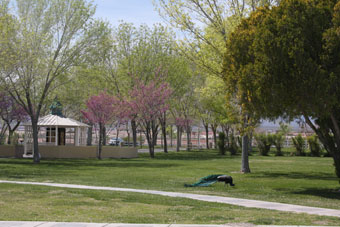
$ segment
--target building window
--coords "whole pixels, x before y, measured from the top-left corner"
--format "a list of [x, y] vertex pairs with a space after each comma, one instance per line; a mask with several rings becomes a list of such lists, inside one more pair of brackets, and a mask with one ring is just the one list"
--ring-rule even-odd
[[55, 143], [56, 141], [56, 128], [46, 128], [46, 143]]

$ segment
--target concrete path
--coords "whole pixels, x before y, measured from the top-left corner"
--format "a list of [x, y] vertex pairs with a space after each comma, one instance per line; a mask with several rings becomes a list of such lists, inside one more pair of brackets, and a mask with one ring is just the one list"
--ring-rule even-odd
[[[240, 223], [220, 225], [205, 225], [185, 224], [134, 224], [112, 223], [88, 223], [66, 222], [23, 222], [11, 221], [13, 222], [7, 221], [0, 221], [0, 227], [256, 227], [297, 227], [297, 226], [267, 225], [254, 225], [246, 223]], [[308, 227], [306, 226], [299, 226], [300, 227]]]
[[303, 213], [314, 215], [340, 217], [340, 210], [321, 208], [312, 207], [280, 203], [255, 200], [241, 199], [237, 198], [216, 196], [195, 194], [189, 193], [171, 192], [151, 190], [147, 190], [126, 188], [107, 187], [91, 186], [82, 185], [64, 184], [52, 183], [30, 182], [12, 181], [0, 180], [0, 183], [22, 184], [27, 185], [35, 185], [57, 187], [77, 189], [84, 189], [99, 190], [114, 191], [133, 192], [150, 194], [191, 199], [203, 201], [221, 203], [234, 205], [253, 208], [258, 208], [274, 210], [290, 212]]

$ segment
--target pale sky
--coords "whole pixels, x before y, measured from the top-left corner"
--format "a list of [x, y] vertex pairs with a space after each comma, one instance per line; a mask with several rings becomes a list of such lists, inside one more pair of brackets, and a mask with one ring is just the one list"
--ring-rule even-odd
[[108, 21], [114, 26], [118, 25], [120, 20], [132, 23], [137, 26], [144, 23], [151, 27], [154, 23], [160, 23], [165, 24], [162, 19], [155, 10], [151, 0], [94, 0], [94, 4], [96, 4], [97, 8], [95, 16], [98, 18], [102, 18], [107, 21]]

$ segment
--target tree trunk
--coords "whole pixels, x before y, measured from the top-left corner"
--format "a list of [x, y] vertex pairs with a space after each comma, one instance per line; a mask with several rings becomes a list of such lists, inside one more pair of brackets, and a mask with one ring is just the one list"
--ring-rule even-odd
[[128, 139], [127, 142], [127, 146], [130, 146], [130, 136], [129, 125], [127, 122], [126, 126], [127, 138]]
[[149, 122], [146, 127], [145, 133], [147, 140], [149, 149], [149, 153], [151, 158], [154, 158], [154, 142], [152, 138], [152, 130]]
[[99, 123], [99, 135], [98, 150], [97, 157], [100, 161], [102, 158], [101, 159], [102, 148], [102, 139], [103, 131], [103, 127], [102, 123]]
[[168, 153], [167, 141], [166, 134], [166, 125], [164, 124], [161, 125], [162, 129], [163, 140], [164, 148], [164, 152], [167, 153]]
[[216, 126], [212, 124], [211, 127], [211, 128], [213, 132], [214, 145], [214, 149], [217, 149], [217, 139], [216, 135], [217, 127]]
[[[159, 132], [158, 130], [158, 126], [154, 120], [151, 125], [152, 126], [151, 131], [152, 129], [151, 133], [152, 137], [151, 137], [154, 141], [153, 140], [153, 144], [157, 144], [157, 140], [158, 132]], [[155, 146], [153, 146], [152, 149], [152, 158], [154, 158], [154, 152]]]
[[141, 149], [143, 145], [142, 136], [142, 131], [140, 129], [140, 147]]
[[[314, 125], [314, 123], [310, 120], [308, 116], [304, 115], [306, 122], [313, 130], [318, 136], [318, 137], [320, 141], [323, 145], [324, 147], [332, 157], [334, 162], [335, 172], [338, 178], [340, 178], [340, 136], [339, 129], [335, 129], [339, 127], [336, 119], [318, 119], [317, 121], [318, 127]], [[330, 132], [333, 132], [333, 135], [330, 134]], [[340, 179], [339, 182], [340, 184]]]
[[[332, 156], [333, 158], [335, 169], [336, 174], [339, 179], [340, 177], [340, 152], [338, 148], [337, 152], [333, 152]], [[340, 184], [340, 179], [339, 182]]]
[[242, 138], [242, 159], [241, 172], [244, 173], [250, 173], [249, 161], [248, 156], [248, 150], [249, 140], [248, 135], [243, 135]]
[[151, 122], [149, 121], [147, 121], [143, 123], [144, 125], [145, 133], [148, 144], [150, 156], [152, 158], [154, 158], [154, 154], [155, 150], [154, 145], [156, 143], [157, 139], [158, 129], [159, 125], [157, 124], [156, 120], [151, 120]]
[[128, 144], [128, 147], [130, 147], [130, 134], [128, 130], [128, 142], [127, 140]]
[[197, 146], [199, 150], [200, 148], [200, 135], [201, 131], [200, 133], [200, 127], [198, 127], [198, 130], [197, 135], [198, 133], [197, 138]]
[[11, 142], [14, 133], [20, 124], [20, 121], [18, 121], [12, 129], [11, 126], [10, 122], [6, 122], [7, 124], [7, 126], [9, 130], [9, 134], [7, 143], [10, 144], [11, 144], [12, 140]]
[[205, 125], [204, 126], [206, 134], [206, 148], [209, 149], [209, 129], [208, 125], [203, 124]]
[[119, 136], [119, 131], [120, 133], [118, 126], [117, 127], [116, 133], [117, 132], [116, 136], [116, 140], [118, 140]]
[[5, 134], [7, 130], [8, 126], [4, 124], [3, 123], [0, 133], [0, 145], [4, 144], [5, 142]]
[[191, 132], [190, 127], [187, 127], [186, 134], [187, 132], [187, 151], [190, 151], [191, 149]]
[[106, 139], [106, 128], [107, 127], [103, 126], [103, 130], [102, 134], [103, 138], [103, 145], [105, 146], [107, 142]]
[[35, 118], [31, 116], [32, 127], [33, 137], [33, 162], [35, 163], [39, 163], [40, 161], [40, 156], [38, 142], [38, 121], [34, 119]]
[[226, 125], [222, 125], [222, 128], [225, 134], [227, 148], [231, 147], [230, 146], [230, 140], [229, 136], [230, 130], [230, 126], [229, 126], [225, 124]]
[[154, 158], [154, 143], [152, 142], [150, 143], [149, 144], [149, 149], [150, 157], [153, 158]]
[[180, 130], [181, 132], [181, 127], [180, 126], [176, 126], [177, 128], [177, 136], [176, 151], [179, 152], [180, 150], [180, 144], [181, 146], [180, 142], [181, 144], [180, 138], [181, 134]]
[[11, 143], [12, 138], [14, 131], [14, 130], [9, 129], [8, 137], [7, 142], [7, 144], [10, 145]]
[[88, 128], [87, 135], [87, 146], [91, 146], [92, 144], [92, 136], [93, 124], [90, 124], [90, 127]]
[[158, 131], [157, 131], [151, 136], [153, 137], [152, 140], [153, 138], [154, 147], [157, 146], [158, 135]]
[[182, 145], [182, 137], [183, 129], [184, 128], [180, 127], [180, 131], [179, 142], [179, 147], [183, 146]]
[[131, 120], [132, 135], [133, 137], [133, 147], [137, 147], [137, 125], [135, 120]]
[[173, 147], [173, 126], [171, 123], [170, 128], [170, 146]]

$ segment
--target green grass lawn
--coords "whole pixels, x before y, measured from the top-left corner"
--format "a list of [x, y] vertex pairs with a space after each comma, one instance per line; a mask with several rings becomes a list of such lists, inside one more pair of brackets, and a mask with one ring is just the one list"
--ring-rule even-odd
[[[0, 179], [5, 180], [35, 181], [133, 188], [196, 193], [262, 200], [336, 209], [340, 208], [339, 182], [334, 173], [334, 169], [331, 158], [298, 157], [250, 156], [251, 174], [240, 174], [240, 156], [219, 156], [215, 150], [184, 152], [173, 152], [167, 154], [157, 153], [155, 159], [150, 159], [148, 154], [142, 154], [138, 159], [72, 160], [42, 160], [40, 164], [33, 164], [32, 160], [14, 159], [0, 159]], [[211, 223], [248, 222], [256, 224], [332, 225], [340, 225], [340, 218], [324, 217], [248, 208], [182, 199], [177, 199], [151, 195], [132, 193], [64, 189], [39, 186], [0, 184], [0, 220], [36, 220], [69, 221], [151, 223]], [[209, 174], [228, 174], [233, 176], [236, 187], [226, 187], [221, 183], [216, 183], [210, 187], [198, 188], [185, 188], [183, 183], [192, 183]]]

